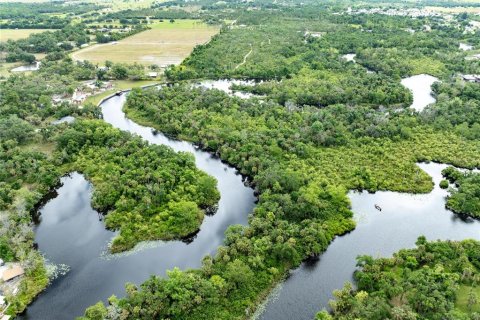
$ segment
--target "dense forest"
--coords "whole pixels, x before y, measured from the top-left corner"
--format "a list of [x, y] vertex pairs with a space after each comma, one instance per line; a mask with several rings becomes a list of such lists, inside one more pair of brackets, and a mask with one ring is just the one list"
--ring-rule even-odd
[[460, 242], [445, 241], [427, 242], [424, 237], [420, 237], [416, 243], [418, 248], [412, 249], [405, 249], [398, 252], [391, 258], [381, 258], [375, 259], [369, 256], [361, 256], [357, 258], [357, 266], [359, 270], [355, 272], [355, 289], [349, 283], [342, 289], [334, 292], [335, 300], [331, 301], [332, 315], [325, 311], [317, 314], [316, 320], [337, 320], [369, 319], [373, 320], [390, 319], [400, 319], [407, 320], [424, 319], [433, 320], [437, 319], [474, 320], [480, 317], [479, 285], [480, 275], [480, 243], [472, 240], [467, 240]]

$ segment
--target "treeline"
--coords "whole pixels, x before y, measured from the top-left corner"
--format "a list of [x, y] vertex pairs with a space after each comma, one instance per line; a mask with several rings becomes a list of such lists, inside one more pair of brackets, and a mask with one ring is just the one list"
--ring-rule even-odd
[[113, 41], [117, 41], [136, 34], [149, 29], [147, 26], [137, 25], [127, 32], [110, 32], [106, 34], [102, 32], [97, 32], [95, 33], [96, 41], [99, 43], [107, 43]]
[[45, 15], [63, 13], [72, 15], [75, 14], [80, 14], [101, 9], [104, 7], [93, 4], [90, 4], [85, 2], [77, 3], [74, 5], [70, 5], [65, 1], [56, 1], [54, 2], [36, 3], [6, 2], [0, 3], [0, 19], [10, 19], [26, 17], [33, 17], [45, 14]]
[[73, 5], [69, 5], [68, 2], [60, 1], [54, 1], [56, 2], [32, 3], [10, 2], [0, 3], [0, 19], [3, 21], [0, 24], [0, 29], [62, 29], [70, 23], [73, 16], [83, 14], [91, 11], [95, 11], [104, 7], [83, 2]]
[[6, 22], [0, 23], [0, 29], [62, 29], [70, 23], [70, 19], [63, 18], [55, 16], [41, 15], [24, 18], [17, 18], [10, 20]]
[[6, 42], [0, 42], [0, 50], [7, 52], [7, 56], [8, 62], [22, 61], [31, 62], [33, 53], [47, 53], [72, 50], [75, 47], [79, 47], [83, 44], [88, 43], [90, 39], [87, 33], [87, 27], [82, 24], [77, 24], [75, 25], [68, 25], [61, 30], [44, 32], [32, 34], [27, 39], [20, 39], [15, 41], [11, 40], [7, 40]]
[[425, 237], [421, 237], [416, 241], [417, 249], [402, 249], [391, 258], [379, 258], [375, 259], [369, 256], [361, 256], [357, 258], [357, 265], [360, 269], [354, 273], [356, 289], [349, 283], [342, 289], [334, 292], [335, 300], [331, 301], [332, 315], [325, 311], [321, 312], [316, 316], [316, 320], [342, 320], [365, 319], [377, 320], [388, 319], [427, 319], [432, 320], [441, 319], [474, 320], [480, 318], [480, 243], [472, 240], [467, 240], [460, 242], [447, 241], [427, 242]]
[[480, 218], [480, 173], [476, 172], [468, 172], [464, 173], [452, 167], [442, 170], [442, 174], [450, 183], [455, 184], [456, 188], [450, 188], [449, 191], [450, 194], [447, 198], [446, 207], [451, 210], [457, 213], [471, 216], [476, 218]]

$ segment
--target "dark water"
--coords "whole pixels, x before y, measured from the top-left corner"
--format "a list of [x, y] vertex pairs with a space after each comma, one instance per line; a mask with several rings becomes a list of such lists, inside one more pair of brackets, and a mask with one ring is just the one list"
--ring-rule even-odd
[[[211, 217], [206, 217], [195, 240], [189, 245], [179, 241], [145, 243], [142, 250], [135, 250], [127, 255], [103, 256], [107, 244], [114, 234], [106, 230], [97, 213], [90, 206], [91, 186], [78, 172], [62, 179], [63, 185], [58, 191], [58, 195], [41, 209], [41, 220], [36, 229], [36, 238], [41, 250], [52, 263], [70, 265], [70, 271], [64, 276], [59, 277], [29, 308], [23, 319], [71, 319], [82, 314], [85, 308], [100, 300], [105, 300], [112, 294], [123, 295], [125, 282], [141, 283], [152, 274], [164, 275], [165, 271], [176, 266], [181, 268], [198, 267], [203, 256], [213, 253], [223, 240], [225, 229], [231, 224], [246, 223], [248, 213], [253, 209], [255, 200], [252, 189], [245, 187], [235, 169], [229, 167], [205, 152], [198, 151], [189, 143], [171, 140], [162, 135], [155, 135], [150, 128], [143, 127], [125, 118], [121, 108], [125, 100], [125, 94], [106, 101], [102, 106], [105, 121], [123, 130], [138, 134], [151, 143], [166, 144], [178, 151], [188, 151], [193, 153], [198, 167], [217, 178], [221, 197], [218, 213]], [[342, 287], [345, 281], [352, 281], [352, 274], [355, 269], [355, 258], [359, 255], [388, 256], [402, 248], [413, 247], [418, 235], [424, 235], [429, 239], [450, 239], [457, 240], [469, 238], [480, 239], [480, 222], [473, 220], [463, 220], [444, 208], [446, 192], [438, 187], [441, 176], [440, 172], [445, 165], [431, 163], [418, 165], [433, 177], [435, 188], [430, 194], [414, 195], [391, 192], [378, 192], [374, 194], [350, 192], [350, 197], [358, 228], [349, 234], [336, 239], [318, 260], [306, 262], [296, 269], [271, 297], [259, 319], [269, 320], [312, 319], [316, 312], [328, 306], [332, 291]], [[382, 207], [381, 213], [374, 208], [375, 203]]]
[[[353, 192], [349, 193], [355, 218], [357, 222], [357, 228], [347, 235], [336, 238], [325, 253], [316, 261], [311, 261], [304, 263], [297, 269], [292, 271], [290, 276], [271, 296], [265, 307], [265, 311], [257, 318], [265, 320], [313, 319], [316, 313], [323, 308], [328, 308], [328, 302], [332, 297], [332, 291], [341, 288], [346, 281], [351, 281], [358, 255], [368, 254], [377, 257], [386, 257], [403, 248], [414, 247], [416, 239], [421, 235], [425, 235], [429, 240], [445, 239], [458, 240], [472, 238], [480, 240], [480, 221], [471, 219], [464, 220], [445, 208], [445, 198], [447, 191], [440, 189], [438, 185], [441, 179], [441, 171], [446, 165], [432, 163], [418, 165], [432, 177], [435, 184], [434, 190], [430, 194], [415, 195], [393, 192], [378, 192], [374, 194]], [[381, 212], [374, 208], [375, 203], [382, 208]]]
[[72, 319], [83, 314], [85, 308], [114, 294], [121, 297], [124, 293], [124, 283], [129, 282], [140, 284], [153, 274], [164, 275], [165, 271], [177, 267], [182, 269], [199, 267], [204, 256], [208, 254], [214, 254], [218, 246], [222, 244], [226, 228], [233, 224], [246, 224], [248, 214], [253, 210], [255, 199], [252, 189], [244, 186], [242, 179], [235, 169], [224, 164], [207, 153], [198, 150], [189, 143], [171, 140], [160, 134], [155, 135], [150, 128], [144, 127], [126, 119], [121, 109], [125, 100], [125, 95], [108, 99], [102, 106], [105, 121], [118, 128], [138, 134], [151, 143], [168, 145], [177, 151], [187, 151], [194, 154], [197, 166], [218, 180], [218, 188], [221, 194], [218, 211], [212, 216], [206, 216], [199, 233], [190, 245], [180, 241], [142, 243], [141, 248], [127, 254], [110, 256], [104, 254], [107, 244], [115, 233], [105, 230], [103, 222], [99, 220], [99, 214], [89, 206], [92, 187], [81, 174], [75, 173], [62, 179], [63, 186], [57, 190], [58, 196], [48, 202], [40, 211], [41, 222], [36, 226], [36, 238], [39, 248], [52, 263], [69, 265], [70, 270], [66, 275], [58, 277], [38, 298], [20, 319]]

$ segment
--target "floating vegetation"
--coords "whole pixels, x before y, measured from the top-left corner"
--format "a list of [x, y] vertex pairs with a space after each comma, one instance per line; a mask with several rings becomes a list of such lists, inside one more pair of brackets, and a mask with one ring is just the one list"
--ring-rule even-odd
[[131, 250], [117, 253], [111, 253], [110, 249], [111, 243], [111, 241], [109, 242], [102, 252], [100, 256], [103, 259], [108, 260], [117, 259], [132, 255], [144, 250], [157, 248], [160, 247], [165, 246], [167, 243], [164, 241], [159, 241], [146, 241], [139, 243], [132, 249]]
[[263, 300], [259, 306], [256, 309], [252, 317], [253, 320], [258, 320], [265, 310], [267, 305], [271, 302], [276, 301], [278, 298], [283, 287], [284, 281], [284, 280], [280, 282], [272, 289], [272, 290], [267, 298]]
[[54, 281], [56, 279], [67, 274], [70, 270], [70, 266], [69, 266], [65, 264], [57, 264], [53, 263], [47, 259], [45, 261], [45, 266], [47, 275], [50, 283]]

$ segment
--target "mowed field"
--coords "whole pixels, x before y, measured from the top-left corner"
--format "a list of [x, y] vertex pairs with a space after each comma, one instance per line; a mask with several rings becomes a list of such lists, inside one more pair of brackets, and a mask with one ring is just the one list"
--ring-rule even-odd
[[47, 31], [51, 31], [53, 30], [45, 29], [0, 29], [0, 42], [5, 41], [9, 40], [7, 39], [16, 40], [26, 38], [30, 35], [30, 34], [43, 32]]
[[200, 21], [194, 20], [178, 20], [172, 23], [167, 20], [150, 25], [151, 29], [119, 41], [117, 43], [97, 44], [72, 53], [73, 60], [87, 60], [94, 63], [103, 64], [107, 59], [113, 62], [130, 63], [136, 62], [146, 65], [150, 65], [155, 64], [162, 67], [172, 64], [179, 64], [183, 59], [189, 55], [195, 46], [209, 41], [211, 37], [219, 31], [219, 27], [215, 26], [210, 26]]

